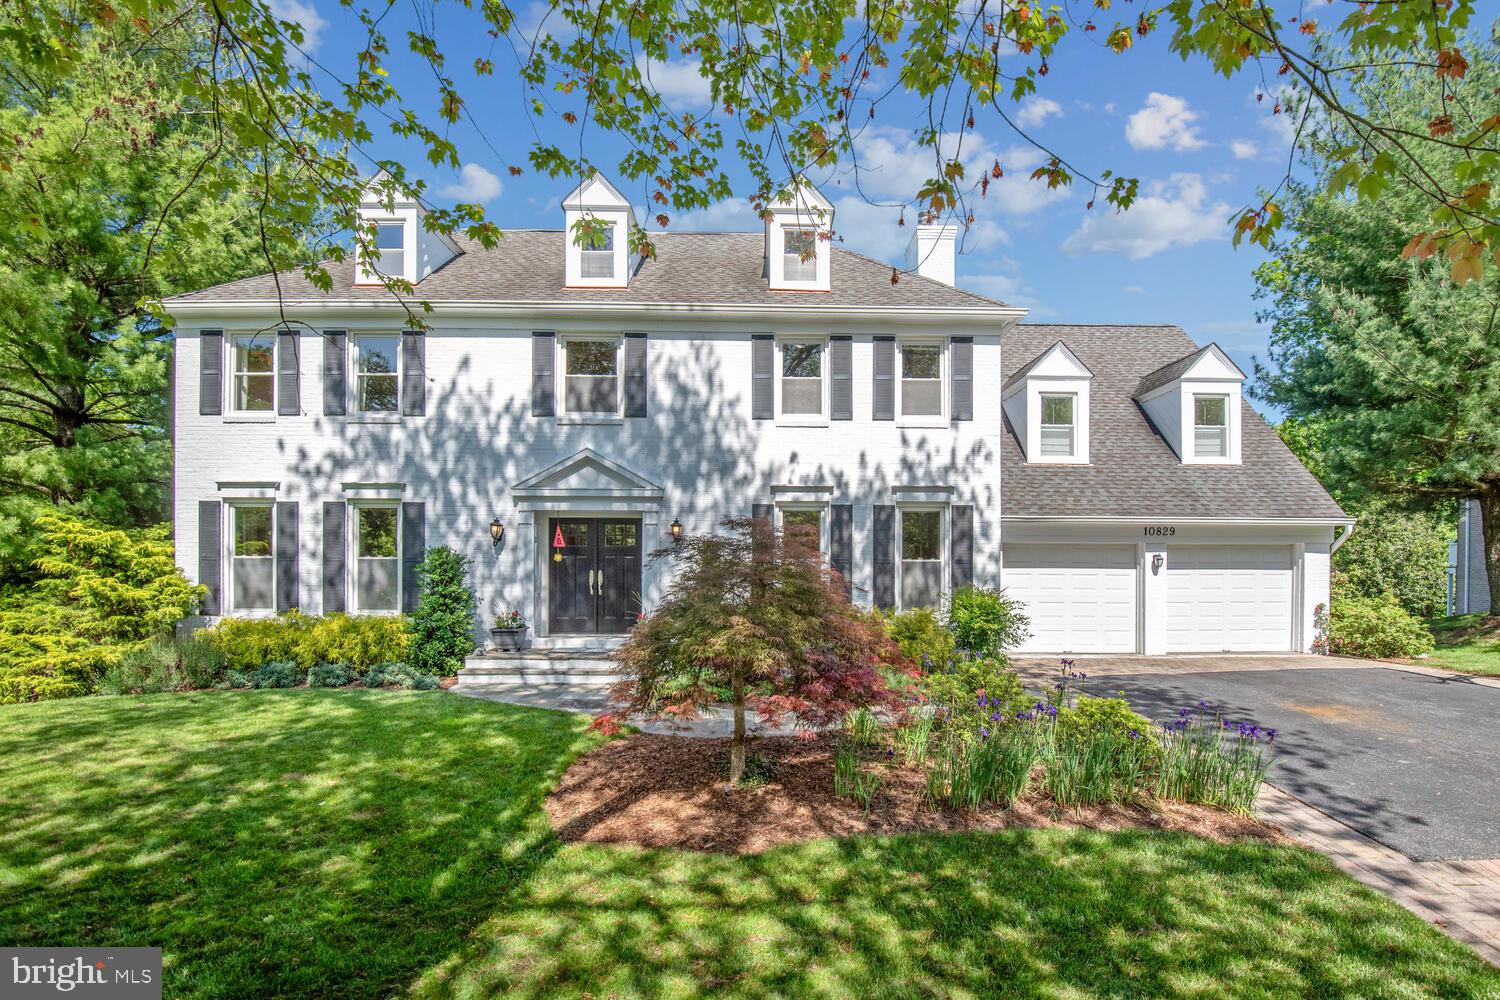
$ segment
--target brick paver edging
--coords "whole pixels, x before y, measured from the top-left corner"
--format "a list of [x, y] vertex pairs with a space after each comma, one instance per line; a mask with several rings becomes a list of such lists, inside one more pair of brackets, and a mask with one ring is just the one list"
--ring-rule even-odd
[[1457, 940], [1469, 945], [1490, 962], [1500, 966], [1500, 858], [1474, 861], [1415, 861], [1373, 840], [1277, 787], [1265, 784], [1256, 802], [1259, 815], [1306, 845], [1327, 855], [1338, 867], [1367, 886], [1390, 895], [1403, 906]]

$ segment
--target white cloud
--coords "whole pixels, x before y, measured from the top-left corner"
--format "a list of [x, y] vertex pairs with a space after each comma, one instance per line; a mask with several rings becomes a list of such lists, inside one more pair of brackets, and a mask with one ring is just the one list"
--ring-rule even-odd
[[502, 193], [503, 185], [500, 178], [478, 163], [466, 163], [461, 167], [458, 181], [441, 188], [439, 192], [442, 196], [460, 202], [481, 204], [494, 199]]
[[512, 7], [515, 17], [512, 30], [519, 36], [519, 40], [527, 45], [543, 37], [549, 36], [560, 44], [566, 44], [577, 37], [577, 28], [552, 3], [535, 0], [519, 11]]
[[1208, 203], [1207, 189], [1200, 175], [1180, 172], [1165, 182], [1155, 182], [1126, 211], [1105, 215], [1091, 215], [1059, 246], [1063, 253], [1074, 256], [1090, 253], [1124, 253], [1132, 259], [1143, 259], [1168, 249], [1228, 238], [1230, 206], [1223, 202]]
[[[1030, 174], [1046, 157], [1032, 146], [1001, 149], [988, 143], [982, 134], [973, 131], [963, 136], [961, 148], [958, 133], [944, 133], [938, 146], [944, 156], [958, 155], [965, 168], [965, 184], [972, 185], [999, 160], [1004, 170], [1004, 177], [991, 179], [984, 199], [975, 191], [969, 205], [981, 219], [986, 210], [997, 210], [1009, 216], [1029, 214], [1068, 196], [1065, 189], [1049, 189], [1044, 182], [1030, 180]], [[938, 158], [930, 147], [918, 144], [908, 131], [892, 127], [879, 127], [866, 130], [855, 139], [855, 155], [861, 166], [859, 176], [861, 190], [872, 197], [901, 201], [911, 201], [926, 180], [939, 174]]]
[[1043, 125], [1048, 117], [1054, 115], [1061, 116], [1063, 113], [1061, 105], [1057, 102], [1047, 98], [1034, 96], [1024, 100], [1015, 116], [1016, 123], [1023, 127], [1035, 127]]
[[329, 27], [329, 23], [319, 12], [310, 0], [269, 0], [269, 7], [273, 16], [284, 21], [294, 22], [300, 26], [303, 34], [303, 39], [300, 45], [301, 51], [310, 55], [318, 49], [323, 31]]
[[1128, 117], [1124, 135], [1134, 149], [1160, 149], [1171, 147], [1179, 152], [1203, 148], [1207, 143], [1199, 137], [1195, 123], [1201, 115], [1191, 109], [1185, 99], [1171, 95], [1151, 92], [1143, 108]]
[[1256, 157], [1259, 152], [1259, 147], [1253, 142], [1246, 140], [1237, 139], [1230, 142], [1230, 147], [1231, 151], [1236, 159], [1250, 159]]
[[670, 231], [693, 232], [742, 232], [759, 231], [761, 225], [749, 203], [743, 200], [723, 200], [706, 208], [687, 211], [671, 219], [669, 227]]
[[679, 111], [693, 111], [702, 110], [708, 105], [710, 98], [710, 82], [701, 73], [701, 65], [698, 61], [661, 63], [650, 61], [643, 54], [637, 58], [637, 68], [671, 109]]
[[1145, 294], [1145, 289], [1141, 286], [1133, 285], [1122, 286], [1122, 292], [1135, 295]]

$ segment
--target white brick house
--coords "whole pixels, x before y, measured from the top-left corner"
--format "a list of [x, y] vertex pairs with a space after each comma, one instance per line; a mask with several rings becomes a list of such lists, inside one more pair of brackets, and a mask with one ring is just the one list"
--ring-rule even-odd
[[[425, 233], [416, 203], [363, 209], [380, 227], [381, 258], [330, 266], [334, 288], [325, 295], [296, 274], [252, 278], [181, 296], [167, 303], [178, 323], [174, 408], [176, 549], [185, 574], [208, 587], [207, 616], [269, 614], [279, 610], [385, 612], [411, 607], [415, 564], [424, 545], [447, 544], [471, 557], [481, 614], [520, 608], [539, 647], [605, 646], [659, 598], [666, 581], [648, 553], [669, 544], [674, 522], [688, 533], [711, 531], [722, 518], [753, 515], [817, 523], [823, 548], [863, 605], [926, 605], [965, 581], [1007, 586], [1032, 607], [1040, 649], [1156, 652], [1179, 647], [1297, 649], [1311, 644], [1311, 609], [1327, 600], [1328, 554], [1345, 516], [1240, 398], [1241, 375], [1215, 347], [1200, 352], [1180, 330], [1151, 327], [1132, 351], [1133, 331], [1017, 326], [1025, 311], [954, 288], [952, 227], [920, 227], [913, 237], [916, 274], [905, 274], [818, 237], [832, 225], [831, 206], [810, 189], [774, 211], [759, 233], [659, 233], [654, 259], [633, 258], [626, 245], [631, 206], [599, 176], [563, 199], [564, 231], [509, 231], [494, 251]], [[408, 277], [433, 310], [419, 333], [390, 293], [371, 281], [373, 268]], [[1167, 502], [1155, 506], [1112, 462], [1140, 465], [1142, 438]], [[582, 247], [564, 235], [582, 217], [605, 233]], [[1183, 569], [1192, 601], [1152, 559]], [[1217, 483], [1223, 502], [1203, 501]]]

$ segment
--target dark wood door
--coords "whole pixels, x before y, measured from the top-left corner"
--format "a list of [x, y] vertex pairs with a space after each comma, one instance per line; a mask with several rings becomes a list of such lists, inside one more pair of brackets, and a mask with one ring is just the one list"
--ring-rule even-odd
[[551, 518], [548, 530], [549, 598], [549, 631], [555, 634], [611, 634], [627, 632], [633, 626], [640, 611], [641, 559], [640, 523], [634, 520], [581, 518]]

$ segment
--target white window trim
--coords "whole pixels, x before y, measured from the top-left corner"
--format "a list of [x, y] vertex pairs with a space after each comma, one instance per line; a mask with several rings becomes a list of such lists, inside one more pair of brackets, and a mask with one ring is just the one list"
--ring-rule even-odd
[[[276, 551], [276, 509], [274, 501], [258, 498], [236, 498], [224, 502], [226, 516], [223, 547], [227, 598], [225, 603], [225, 617], [254, 618], [274, 617], [276, 613], [275, 603], [277, 582], [275, 565]], [[234, 570], [236, 525], [237, 511], [243, 508], [255, 508], [266, 509], [270, 511], [269, 550], [267, 558], [271, 566], [271, 603], [269, 607], [257, 608], [243, 608], [238, 605]]]
[[[774, 405], [775, 421], [778, 426], [825, 427], [830, 425], [831, 387], [829, 339], [826, 335], [790, 335], [777, 338], [773, 372], [774, 378]], [[783, 409], [784, 347], [789, 344], [818, 344], [821, 350], [820, 368], [821, 376], [821, 412], [817, 414], [784, 414]]]
[[[402, 382], [401, 378], [402, 354], [401, 332], [365, 331], [361, 333], [349, 333], [347, 341], [349, 382], [345, 390], [349, 395], [345, 408], [348, 422], [373, 424], [400, 423], [402, 416]], [[395, 411], [364, 411], [360, 409], [359, 340], [376, 337], [396, 339], [396, 368], [395, 372], [397, 391]]]
[[[581, 282], [597, 281], [614, 282], [619, 276], [618, 272], [621, 266], [618, 251], [620, 239], [620, 224], [617, 220], [603, 219], [604, 228], [608, 229], [610, 246], [607, 250], [590, 249], [581, 245], [575, 246], [578, 257], [578, 269]], [[584, 275], [584, 262], [591, 259], [590, 254], [608, 255], [611, 270], [608, 275]], [[585, 214], [585, 218], [597, 219], [599, 217], [591, 217]]]
[[[224, 361], [228, 376], [224, 381], [226, 398], [222, 407], [223, 418], [225, 423], [275, 423], [279, 402], [279, 337], [275, 331], [241, 331], [226, 334], [225, 352], [227, 356]], [[272, 388], [271, 405], [268, 410], [241, 410], [236, 408], [238, 373], [235, 346], [237, 340], [258, 338], [264, 336], [271, 337], [272, 367], [270, 374]]]
[[949, 537], [950, 524], [949, 505], [945, 503], [927, 503], [910, 502], [897, 504], [895, 522], [895, 596], [897, 610], [907, 610], [904, 599], [904, 565], [903, 550], [904, 513], [934, 511], [939, 512], [939, 554], [940, 570], [938, 607], [933, 610], [940, 610], [943, 602], [951, 591], [951, 549]]
[[[1231, 400], [1229, 394], [1221, 392], [1190, 392], [1190, 398], [1192, 429], [1193, 433], [1191, 447], [1194, 458], [1204, 463], [1227, 463], [1231, 461]], [[1220, 399], [1224, 406], [1224, 422], [1220, 425], [1201, 425], [1197, 423], [1197, 402], [1201, 399]], [[1223, 452], [1218, 455], [1198, 455], [1197, 432], [1200, 428], [1206, 429], [1211, 427], [1221, 430], [1223, 435]]]
[[[783, 281], [790, 285], [803, 285], [814, 286], [819, 284], [821, 269], [824, 265], [818, 250], [819, 237], [817, 227], [812, 225], [786, 224], [781, 229], [781, 252]], [[788, 234], [808, 232], [812, 233], [812, 257], [807, 261], [802, 260], [799, 253], [795, 255], [786, 250]], [[791, 278], [786, 275], [787, 258], [797, 256], [799, 266], [811, 262], [813, 269], [812, 278]]]
[[775, 505], [775, 525], [778, 530], [785, 532], [784, 515], [789, 512], [815, 512], [819, 514], [819, 534], [818, 545], [819, 551], [825, 558], [829, 555], [830, 527], [829, 521], [830, 507], [826, 501], [781, 501]]
[[[623, 335], [619, 333], [598, 333], [578, 332], [557, 335], [556, 340], [556, 354], [554, 364], [554, 379], [555, 421], [560, 424], [622, 424], [625, 401], [624, 377]], [[615, 349], [616, 409], [612, 412], [571, 412], [567, 410], [566, 378], [567, 346], [568, 342], [612, 342]]]
[[[350, 609], [350, 613], [371, 616], [400, 616], [403, 603], [402, 544], [401, 507], [398, 501], [363, 499], [349, 501], [350, 517], [350, 528], [347, 532], [346, 567], [346, 607]], [[360, 606], [358, 572], [359, 552], [359, 510], [371, 508], [390, 509], [396, 512], [395, 538], [396, 542], [395, 569], [395, 609], [366, 609]]]
[[[929, 428], [947, 427], [950, 422], [950, 404], [951, 400], [950, 379], [950, 353], [947, 337], [933, 337], [900, 338], [897, 342], [897, 357], [895, 363], [895, 421], [897, 426]], [[939, 385], [939, 414], [915, 415], [903, 415], [903, 401], [902, 354], [907, 346], [928, 347], [938, 347], [940, 356]]]
[[[1075, 392], [1044, 390], [1038, 393], [1038, 459], [1042, 462], [1075, 460], [1079, 453], [1079, 419], [1081, 406], [1079, 394]], [[1071, 424], [1049, 424], [1042, 421], [1048, 397], [1053, 398], [1071, 397], [1072, 420]], [[1063, 454], [1049, 454], [1043, 451], [1042, 436], [1046, 428], [1068, 427], [1071, 431], [1069, 451]]]
[[361, 250], [357, 263], [356, 284], [368, 286], [382, 284], [382, 278], [408, 278], [415, 273], [411, 266], [417, 252], [413, 233], [406, 217], [399, 216], [368, 216], [361, 219], [361, 224], [373, 224], [377, 231], [376, 240], [378, 244], [378, 229], [382, 226], [398, 226], [402, 228], [403, 256], [403, 271], [399, 274], [385, 274], [377, 270], [375, 264], [381, 254], [378, 248], [373, 249], [374, 259], [366, 257]]

